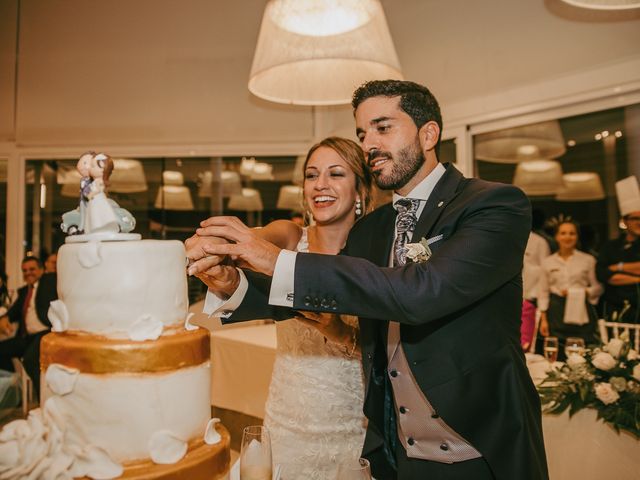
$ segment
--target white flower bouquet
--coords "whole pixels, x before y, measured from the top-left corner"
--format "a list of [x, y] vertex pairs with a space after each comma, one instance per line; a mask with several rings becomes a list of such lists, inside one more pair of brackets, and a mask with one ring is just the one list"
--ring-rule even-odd
[[544, 413], [560, 414], [568, 408], [570, 416], [584, 408], [592, 408], [597, 410], [598, 416], [617, 430], [625, 430], [640, 438], [640, 354], [630, 348], [628, 340], [624, 335], [619, 339], [612, 339], [605, 345], [598, 348], [587, 350], [584, 355], [570, 354], [565, 365], [558, 369], [551, 370], [538, 388]]

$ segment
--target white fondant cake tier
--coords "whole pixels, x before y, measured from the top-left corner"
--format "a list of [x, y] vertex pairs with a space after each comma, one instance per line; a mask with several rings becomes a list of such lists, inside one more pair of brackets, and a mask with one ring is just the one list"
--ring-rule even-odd
[[43, 374], [42, 389], [44, 403], [50, 398], [55, 401], [57, 410], [65, 422], [67, 434], [73, 436], [75, 444], [92, 445], [104, 449], [115, 462], [124, 462], [151, 458], [150, 442], [158, 432], [168, 432], [185, 443], [203, 437], [210, 417], [210, 381], [209, 362], [200, 365], [167, 373], [143, 374], [93, 374], [77, 373], [70, 392], [62, 395], [55, 395]]
[[165, 326], [183, 323], [187, 313], [188, 303], [184, 245], [177, 241], [142, 240], [121, 242], [94, 242], [65, 244], [60, 248], [58, 256], [58, 295], [66, 310], [69, 330], [76, 330], [116, 337], [130, 337], [131, 327], [137, 322], [160, 322]]

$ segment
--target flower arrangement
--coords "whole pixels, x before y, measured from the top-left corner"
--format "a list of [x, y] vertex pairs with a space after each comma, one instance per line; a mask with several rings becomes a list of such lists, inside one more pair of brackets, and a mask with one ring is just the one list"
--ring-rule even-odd
[[566, 364], [559, 369], [552, 369], [538, 387], [544, 413], [560, 414], [569, 408], [569, 416], [584, 408], [592, 408], [597, 410], [597, 416], [617, 430], [625, 430], [640, 438], [640, 354], [629, 347], [628, 337], [624, 334], [619, 339], [612, 339], [604, 346], [593, 349], [587, 349], [583, 355], [573, 353], [569, 355]]

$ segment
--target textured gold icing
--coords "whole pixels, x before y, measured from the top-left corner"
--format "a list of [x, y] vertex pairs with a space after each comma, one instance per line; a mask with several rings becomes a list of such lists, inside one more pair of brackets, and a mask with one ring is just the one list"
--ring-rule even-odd
[[134, 341], [126, 339], [114, 339], [96, 335], [69, 332], [48, 334], [42, 338], [40, 363], [42, 372], [46, 370], [48, 366], [55, 363], [77, 369], [82, 373], [102, 374], [115, 373], [147, 373], [173, 371], [181, 368], [199, 365], [210, 360], [210, 349], [209, 332], [204, 329], [189, 331], [182, 329], [175, 333], [164, 335], [155, 340], [143, 341]]
[[133, 480], [222, 480], [230, 470], [230, 435], [224, 426], [216, 423], [216, 429], [221, 436], [221, 441], [214, 445], [205, 444], [202, 439], [190, 443], [186, 456], [174, 465], [158, 465], [149, 460], [124, 465], [124, 474], [119, 478]]
[[230, 435], [224, 426], [216, 423], [216, 429], [221, 436], [221, 441], [214, 445], [207, 445], [200, 439], [190, 442], [188, 451], [184, 458], [172, 465], [164, 465], [156, 464], [149, 460], [138, 461], [124, 464], [124, 472], [120, 479], [135, 480], [221, 480], [225, 478], [230, 468]]

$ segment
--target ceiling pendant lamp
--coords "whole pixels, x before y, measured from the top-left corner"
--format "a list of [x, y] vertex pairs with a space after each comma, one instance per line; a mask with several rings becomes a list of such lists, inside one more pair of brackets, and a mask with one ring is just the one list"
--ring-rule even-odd
[[477, 159], [498, 163], [517, 163], [531, 160], [557, 158], [566, 152], [565, 142], [558, 120], [553, 120], [539, 123], [505, 129], [477, 135], [474, 146], [474, 154]]
[[399, 61], [394, 47], [383, 10], [379, 0], [270, 0], [265, 8], [248, 84], [249, 89], [254, 95], [272, 102], [301, 105], [336, 105], [349, 103], [354, 90], [364, 82], [377, 79], [402, 78]]
[[565, 187], [554, 197], [559, 201], [575, 202], [580, 201], [592, 201], [603, 200], [605, 197], [604, 189], [599, 175], [594, 172], [575, 172], [562, 175]]
[[564, 188], [561, 164], [554, 160], [534, 160], [518, 163], [512, 183], [520, 188], [529, 196], [544, 196], [555, 195]]
[[597, 10], [627, 10], [640, 8], [640, 0], [561, 0], [566, 3], [581, 8]]

